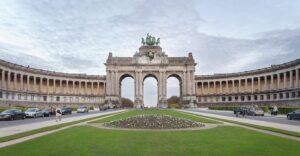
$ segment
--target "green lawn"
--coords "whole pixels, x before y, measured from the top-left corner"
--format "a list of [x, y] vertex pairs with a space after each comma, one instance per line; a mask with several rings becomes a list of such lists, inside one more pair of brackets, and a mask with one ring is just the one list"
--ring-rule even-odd
[[[87, 126], [76, 126], [58, 132], [4, 148], [0, 148], [0, 155], [6, 156], [41, 155], [49, 156], [56, 155], [63, 155], [82, 156], [89, 155], [93, 156], [104, 155], [131, 155], [173, 155], [185, 156], [196, 155], [210, 155], [231, 156], [235, 155], [256, 156], [263, 155], [280, 156], [299, 155], [300, 151], [300, 142], [288, 139], [270, 135], [235, 126], [220, 126], [211, 129], [190, 131], [129, 131], [102, 129], [86, 125]], [[210, 123], [215, 121], [171, 110], [135, 110], [122, 113], [110, 117], [96, 121], [101, 122], [111, 121], [140, 114], [166, 114], [198, 121], [205, 121]]]
[[186, 155], [188, 156], [193, 155], [226, 155], [230, 156], [235, 155], [255, 156], [262, 155], [264, 156], [269, 155], [273, 156], [278, 155], [278, 156], [299, 155], [300, 151], [300, 142], [277, 137], [256, 132], [238, 127], [222, 126], [213, 129], [193, 131], [171, 132], [166, 132], [124, 131], [100, 129], [89, 126], [80, 126], [71, 128], [52, 134], [12, 146], [0, 149], [1, 155], [5, 156], [40, 155], [70, 155], [74, 156], [95, 155], [150, 155], [177, 155], [181, 156]]
[[134, 110], [123, 113], [118, 114], [111, 117], [106, 118], [94, 121], [91, 123], [100, 123], [112, 121], [130, 117], [143, 114], [161, 114], [175, 116], [175, 117], [188, 119], [199, 122], [206, 123], [210, 123], [221, 124], [221, 122], [216, 121], [212, 120], [202, 117], [189, 114], [183, 113], [174, 110], [170, 110], [152, 109], [146, 109], [144, 110]]

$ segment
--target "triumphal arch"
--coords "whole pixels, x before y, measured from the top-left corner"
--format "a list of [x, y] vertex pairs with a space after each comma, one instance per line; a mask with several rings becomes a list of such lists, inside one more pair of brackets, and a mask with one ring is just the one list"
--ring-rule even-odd
[[146, 38], [142, 38], [142, 44], [138, 51], [131, 57], [115, 57], [110, 52], [107, 60], [105, 64], [107, 72], [106, 83], [106, 101], [110, 104], [119, 104], [121, 99], [121, 83], [124, 78], [129, 77], [134, 78], [135, 90], [135, 98], [134, 103], [136, 108], [141, 108], [144, 106], [143, 99], [143, 84], [144, 80], [148, 77], [152, 77], [156, 79], [158, 83], [158, 97], [157, 106], [163, 108], [167, 108], [167, 79], [170, 77], [174, 77], [178, 79], [180, 83], [180, 95], [181, 103], [190, 107], [193, 107], [196, 101], [195, 88], [195, 68], [196, 64], [193, 57], [192, 53], [188, 53], [188, 57], [169, 57], [162, 50], [160, 46], [160, 38], [156, 38], [148, 34]]

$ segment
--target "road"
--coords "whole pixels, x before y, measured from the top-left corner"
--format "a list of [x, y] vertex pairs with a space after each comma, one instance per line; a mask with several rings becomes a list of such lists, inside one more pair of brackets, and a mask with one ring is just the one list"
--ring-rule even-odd
[[[300, 126], [300, 120], [289, 120], [285, 117], [279, 116], [246, 116], [247, 119], [262, 121], [265, 121], [275, 123], [286, 124], [291, 125]], [[190, 111], [206, 113], [218, 115], [230, 117], [235, 117], [235, 116], [232, 111], [221, 111], [213, 110], [195, 109], [185, 109], [189, 111]]]
[[[0, 121], [0, 128], [9, 127], [17, 125], [24, 125], [33, 123], [37, 123], [41, 122], [48, 121], [52, 120], [55, 121], [55, 116], [52, 116], [50, 117], [31, 118], [26, 118], [25, 120], [19, 119], [21, 120], [5, 121]], [[113, 111], [113, 109], [108, 109], [110, 110], [102, 111], [91, 111], [88, 113], [78, 113], [74, 112], [70, 115], [64, 115], [62, 116], [62, 120], [66, 119], [67, 118], [77, 117], [82, 116], [94, 114], [101, 114], [101, 113]]]

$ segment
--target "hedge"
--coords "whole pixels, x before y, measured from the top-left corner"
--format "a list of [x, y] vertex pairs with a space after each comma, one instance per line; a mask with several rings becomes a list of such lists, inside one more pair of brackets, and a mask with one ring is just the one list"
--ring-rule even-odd
[[[227, 110], [232, 111], [239, 106], [209, 106], [208, 109], [211, 110]], [[278, 107], [278, 113], [281, 114], [286, 114], [295, 110], [300, 109], [300, 107]], [[263, 106], [265, 107], [260, 107], [265, 111], [263, 112], [267, 112], [269, 111], [267, 106]]]

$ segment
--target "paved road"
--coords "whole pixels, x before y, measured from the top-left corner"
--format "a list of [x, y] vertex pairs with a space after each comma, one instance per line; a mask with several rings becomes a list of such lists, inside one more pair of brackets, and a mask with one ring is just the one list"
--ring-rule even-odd
[[[41, 122], [48, 121], [52, 120], [55, 121], [55, 116], [50, 116], [52, 117], [48, 117], [32, 118], [26, 118], [25, 120], [19, 119], [21, 120], [7, 121], [0, 121], [0, 128], [9, 127], [17, 125], [21, 125], [35, 123]], [[91, 111], [88, 113], [74, 113], [74, 112], [70, 115], [64, 115], [62, 116], [62, 120], [67, 119], [65, 118], [70, 118], [74, 117], [83, 116], [91, 114], [100, 114], [104, 112], [109, 112], [114, 110], [112, 109], [108, 109], [110, 110], [102, 111]]]
[[[276, 123], [292, 125], [300, 126], [300, 120], [289, 120], [285, 117], [269, 116], [246, 116], [247, 119], [263, 121], [271, 122]], [[212, 110], [194, 109], [187, 109], [185, 110], [197, 112], [208, 113], [212, 114], [225, 116], [230, 117], [235, 117], [235, 115], [230, 111], [222, 111]]]

